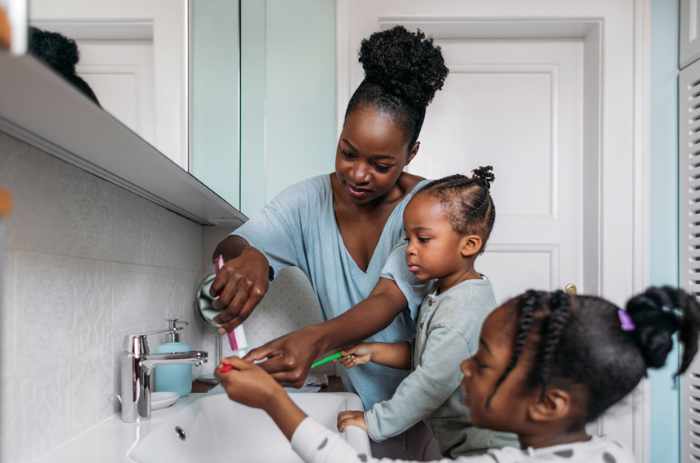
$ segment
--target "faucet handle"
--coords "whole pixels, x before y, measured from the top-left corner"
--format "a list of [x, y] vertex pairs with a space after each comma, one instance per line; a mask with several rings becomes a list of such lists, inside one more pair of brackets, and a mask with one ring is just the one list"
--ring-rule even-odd
[[[168, 342], [179, 342], [180, 340], [179, 335], [181, 331], [183, 331], [185, 326], [190, 324], [186, 321], [175, 318], [169, 318], [165, 320], [168, 322]], [[177, 325], [180, 324], [180, 326]]]
[[[189, 322], [176, 318], [166, 318], [167, 323], [168, 321], [169, 330], [176, 330], [181, 331], [184, 327], [189, 325]], [[180, 326], [177, 325], [179, 324]]]
[[174, 330], [169, 328], [167, 329], [154, 330], [140, 333], [127, 335], [127, 351], [131, 354], [138, 358], [142, 356], [150, 353], [150, 350], [148, 342], [148, 336], [167, 334], [184, 329], [181, 327], [176, 327]]
[[185, 326], [189, 326], [189, 322], [175, 318], [167, 318], [168, 326], [167, 332], [173, 335], [177, 335], [184, 330]]
[[144, 333], [140, 334], [135, 334], [127, 335], [126, 347], [126, 351], [130, 354], [137, 358], [138, 358], [149, 353], [150, 351], [147, 338], [147, 334]]

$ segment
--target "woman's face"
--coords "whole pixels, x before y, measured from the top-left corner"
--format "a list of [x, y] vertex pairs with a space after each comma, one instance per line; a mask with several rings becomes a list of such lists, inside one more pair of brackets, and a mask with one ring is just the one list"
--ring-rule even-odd
[[387, 194], [395, 185], [404, 168], [415, 154], [418, 145], [411, 147], [405, 131], [390, 114], [379, 110], [370, 104], [356, 107], [346, 118], [337, 146], [335, 171], [344, 193], [355, 204], [367, 204]]

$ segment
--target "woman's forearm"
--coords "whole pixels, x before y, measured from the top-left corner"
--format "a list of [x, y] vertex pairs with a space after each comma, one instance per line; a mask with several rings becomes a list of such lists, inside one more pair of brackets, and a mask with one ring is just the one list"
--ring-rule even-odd
[[410, 369], [411, 365], [411, 350], [409, 342], [400, 342], [398, 343], [369, 343], [368, 346], [371, 351], [371, 362], [394, 368], [403, 369]]
[[394, 318], [406, 307], [407, 301], [405, 297], [394, 281], [382, 278], [368, 298], [353, 307], [341, 315], [313, 327], [319, 333], [321, 350], [325, 352], [359, 342], [376, 333], [389, 325]]

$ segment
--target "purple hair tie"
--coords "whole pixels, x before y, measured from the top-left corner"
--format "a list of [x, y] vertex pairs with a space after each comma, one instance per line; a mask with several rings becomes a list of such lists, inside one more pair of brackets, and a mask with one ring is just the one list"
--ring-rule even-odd
[[618, 309], [618, 317], [620, 321], [621, 327], [622, 330], [627, 332], [635, 330], [636, 327], [632, 319], [627, 311], [623, 309]]

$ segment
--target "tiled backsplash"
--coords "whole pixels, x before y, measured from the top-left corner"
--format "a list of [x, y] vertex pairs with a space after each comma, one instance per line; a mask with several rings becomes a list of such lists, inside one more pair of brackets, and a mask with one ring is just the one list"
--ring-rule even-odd
[[[204, 243], [202, 227], [0, 132], [0, 185], [12, 191], [15, 207], [6, 225], [7, 251], [3, 280], [0, 346], [2, 352], [0, 402], [0, 461], [29, 462], [114, 414], [118, 379], [116, 360], [126, 333], [166, 327], [165, 317], [177, 317], [191, 322], [182, 339], [195, 348], [207, 350], [213, 356], [212, 337], [193, 312], [194, 288], [201, 278], [212, 246]], [[283, 272], [246, 325], [249, 341], [256, 344], [320, 318], [318, 304], [303, 275], [293, 271]]]
[[4, 134], [0, 134], [0, 184], [12, 191], [15, 207], [7, 223], [7, 254], [4, 281], [2, 324], [2, 439], [0, 443], [1, 461], [29, 461], [114, 413], [118, 376], [115, 362], [125, 334], [167, 326], [164, 318], [174, 316], [192, 322], [184, 338], [193, 345], [205, 346], [204, 329], [194, 317], [192, 306], [193, 289], [201, 275], [202, 227]]

